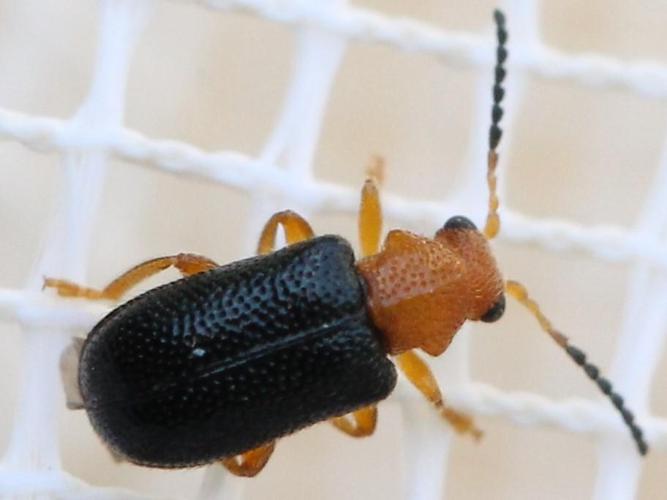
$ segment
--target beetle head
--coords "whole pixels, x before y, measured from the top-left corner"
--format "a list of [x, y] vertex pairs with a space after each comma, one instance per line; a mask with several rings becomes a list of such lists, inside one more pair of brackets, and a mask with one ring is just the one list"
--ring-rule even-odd
[[466, 287], [469, 298], [469, 308], [467, 314], [467, 319], [494, 322], [501, 318], [505, 310], [504, 283], [486, 238], [481, 234], [470, 220], [462, 216], [456, 216], [450, 218], [436, 234], [435, 239], [443, 244], [462, 259], [465, 264], [466, 281]]

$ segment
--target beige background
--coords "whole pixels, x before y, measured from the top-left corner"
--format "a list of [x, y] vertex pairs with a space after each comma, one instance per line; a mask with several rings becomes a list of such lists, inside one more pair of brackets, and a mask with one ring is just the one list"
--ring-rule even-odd
[[[231, 149], [255, 155], [272, 128], [289, 75], [293, 35], [291, 29], [243, 15], [223, 14], [186, 4], [161, 2], [143, 37], [129, 77], [127, 125], [155, 138], [175, 138], [208, 149]], [[505, 201], [516, 210], [538, 217], [562, 217], [585, 224], [609, 223], [624, 226], [632, 224], [657, 166], [665, 131], [666, 103], [635, 96], [625, 91], [593, 89], [528, 77], [513, 127], [513, 142], [503, 152], [507, 169]], [[409, 197], [438, 200], [446, 197], [461, 170], [471, 129], [476, 70], [444, 66], [431, 57], [400, 52], [384, 47], [352, 44], [335, 84], [315, 162], [317, 177], [349, 186], [359, 186], [369, 154], [382, 153], [388, 160], [386, 190]], [[89, 267], [89, 283], [99, 285], [142, 258], [193, 250], [225, 263], [246, 255], [247, 230], [240, 216], [251, 206], [248, 197], [230, 189], [113, 161], [104, 192]], [[0, 0], [0, 106], [35, 115], [69, 117], [86, 93], [96, 33], [96, 3], [82, 0]], [[595, 445], [588, 438], [555, 430], [516, 427], [500, 419], [480, 418], [487, 435], [479, 446], [457, 438], [449, 474], [449, 499], [590, 499], [595, 469]], [[396, 402], [382, 403], [380, 428], [373, 439], [354, 442], [322, 424], [282, 441], [264, 473], [248, 485], [246, 499], [398, 499], [401, 479], [401, 415]], [[609, 367], [620, 322], [629, 265], [604, 263], [582, 254], [550, 254], [541, 249], [500, 242], [494, 245], [505, 273], [526, 281], [559, 325], [589, 351], [602, 367]], [[667, 63], [667, 4], [656, 1], [567, 0], [543, 4], [540, 28], [547, 44], [570, 52], [597, 51], [631, 60], [650, 58]], [[505, 389], [528, 390], [557, 399], [570, 396], [597, 397], [595, 389], [536, 329], [531, 320], [512, 308], [502, 323], [472, 329], [472, 376]], [[21, 287], [36, 257], [55, 200], [60, 158], [30, 151], [12, 142], [0, 144], [0, 255], [0, 287]], [[141, 491], [187, 498], [197, 489], [202, 471], [163, 472], [112, 463], [81, 413], [63, 413], [61, 426], [66, 469], [92, 483], [122, 485]], [[444, 28], [489, 33], [493, 1], [355, 1], [393, 15], [412, 16]], [[12, 411], [19, 388], [21, 337], [15, 325], [0, 324], [0, 449], [4, 449], [11, 431]], [[647, 459], [639, 497], [644, 500], [665, 498], [667, 457], [654, 454]], [[356, 242], [353, 217], [324, 215], [313, 219], [316, 230], [343, 234]], [[654, 379], [652, 405], [656, 414], [667, 415], [666, 366], [664, 359]]]

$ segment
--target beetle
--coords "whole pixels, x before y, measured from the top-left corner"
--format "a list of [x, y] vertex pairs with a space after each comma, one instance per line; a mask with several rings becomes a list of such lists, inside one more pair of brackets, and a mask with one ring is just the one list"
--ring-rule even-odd
[[[346, 434], [357, 437], [372, 435], [377, 421], [376, 404], [393, 392], [397, 376], [395, 365], [459, 433], [482, 436], [471, 417], [447, 406], [432, 372], [415, 350], [437, 357], [445, 351], [465, 320], [491, 322], [502, 318], [507, 293], [533, 313], [540, 325], [595, 382], [620, 413], [642, 455], [649, 449], [631, 411], [595, 366], [552, 325], [519, 282], [503, 280], [488, 243], [500, 229], [496, 188], [497, 148], [501, 138], [507, 34], [504, 14], [495, 10], [497, 45], [487, 171], [489, 193], [487, 221], [482, 232], [465, 216], [451, 217], [430, 239], [401, 229], [390, 231], [380, 246], [382, 223], [379, 189], [380, 167], [372, 168], [362, 190], [359, 223], [362, 257], [357, 262], [347, 241], [334, 235], [316, 237], [309, 223], [294, 211], [276, 212], [263, 228], [258, 245], [258, 256], [222, 266], [203, 256], [183, 254], [154, 259], [135, 266], [100, 291], [67, 281], [47, 278], [44, 283], [62, 296], [117, 300], [140, 281], [173, 265], [186, 277], [148, 291], [113, 310], [95, 326], [84, 341], [75, 341], [62, 357], [69, 407], [84, 408], [94, 429], [117, 457], [149, 467], [176, 468], [220, 462], [235, 475], [254, 476], [265, 466], [279, 438], [326, 419]], [[282, 226], [288, 246], [274, 252], [276, 233]]]

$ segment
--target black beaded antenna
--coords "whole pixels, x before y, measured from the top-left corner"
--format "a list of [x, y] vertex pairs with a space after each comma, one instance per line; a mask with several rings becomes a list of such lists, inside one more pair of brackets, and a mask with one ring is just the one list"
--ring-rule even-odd
[[538, 321], [543, 330], [566, 352], [575, 363], [582, 367], [585, 372], [597, 385], [603, 394], [607, 396], [621, 415], [624, 422], [629, 429], [640, 454], [645, 456], [649, 448], [644, 438], [642, 430], [635, 421], [634, 415], [625, 405], [624, 400], [614, 389], [610, 381], [601, 375], [598, 367], [587, 360], [587, 356], [583, 351], [571, 344], [566, 336], [556, 329], [541, 311], [537, 303], [529, 297], [526, 288], [518, 282], [507, 280], [506, 285], [506, 292], [512, 296], [529, 310]]
[[506, 70], [504, 66], [508, 56], [506, 45], [508, 38], [505, 16], [500, 10], [494, 10], [494, 17], [496, 28], [497, 43], [496, 56], [496, 64], [494, 70], [493, 101], [491, 116], [491, 125], [489, 131], [489, 150], [487, 160], [487, 181], [489, 190], [488, 213], [484, 233], [487, 239], [492, 239], [498, 234], [500, 227], [500, 219], [498, 213], [499, 199], [497, 195], [497, 184], [496, 169], [498, 160], [497, 147], [502, 136], [502, 130], [499, 125], [504, 113], [501, 105], [505, 94], [503, 84], [506, 74]]
[[494, 10], [494, 16], [497, 32], [496, 64], [494, 70], [494, 76], [492, 118], [492, 122], [489, 132], [489, 150], [494, 151], [498, 145], [502, 135], [502, 130], [498, 127], [503, 114], [503, 110], [501, 106], [505, 91], [502, 85], [506, 75], [506, 71], [504, 64], [508, 56], [508, 52], [506, 48], [506, 43], [508, 39], [508, 33], [506, 29], [506, 22], [504, 14], [498, 10]]
[[633, 413], [625, 407], [623, 398], [613, 390], [613, 387], [609, 380], [601, 376], [598, 367], [588, 362], [586, 354], [578, 348], [568, 343], [564, 348], [568, 354], [577, 364], [583, 368], [586, 373], [592, 380], [596, 382], [601, 391], [609, 398], [614, 406], [620, 413], [625, 423], [630, 430], [641, 455], [645, 455], [648, 451], [648, 446], [644, 439], [642, 430], [636, 423]]
[[[617, 410], [631, 433], [640, 454], [645, 455], [649, 448], [644, 438], [643, 432], [636, 422], [634, 415], [625, 405], [624, 400], [614, 389], [609, 380], [601, 376], [599, 368], [588, 361], [585, 353], [570, 343], [567, 337], [554, 328], [551, 323], [541, 311], [537, 303], [530, 298], [524, 285], [516, 281], [508, 280], [505, 285], [506, 292], [529, 310], [538, 321], [541, 327], [585, 372], [597, 385], [602, 393], [606, 395]], [[500, 218], [498, 214], [499, 200], [497, 194], [497, 185], [496, 170], [498, 159], [497, 148], [502, 136], [500, 125], [504, 112], [502, 102], [505, 95], [503, 84], [506, 74], [505, 63], [508, 57], [506, 45], [508, 38], [505, 15], [499, 10], [494, 10], [497, 43], [493, 90], [492, 91], [493, 101], [489, 134], [489, 147], [487, 169], [487, 180], [489, 191], [489, 200], [488, 213], [484, 233], [487, 239], [492, 239], [498, 234], [500, 227]]]

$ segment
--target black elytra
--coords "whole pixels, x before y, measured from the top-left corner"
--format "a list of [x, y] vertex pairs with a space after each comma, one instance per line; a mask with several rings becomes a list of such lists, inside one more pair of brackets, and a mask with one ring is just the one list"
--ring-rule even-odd
[[387, 397], [396, 384], [396, 371], [382, 347], [367, 310], [364, 283], [354, 267], [354, 256], [349, 244], [337, 236], [323, 236], [287, 247], [272, 254], [239, 261], [153, 289], [115, 309], [91, 331], [82, 349], [79, 367], [79, 383], [85, 408], [94, 428], [113, 451], [133, 463], [166, 468], [200, 465], [241, 453], [315, 423], [366, 406]]

